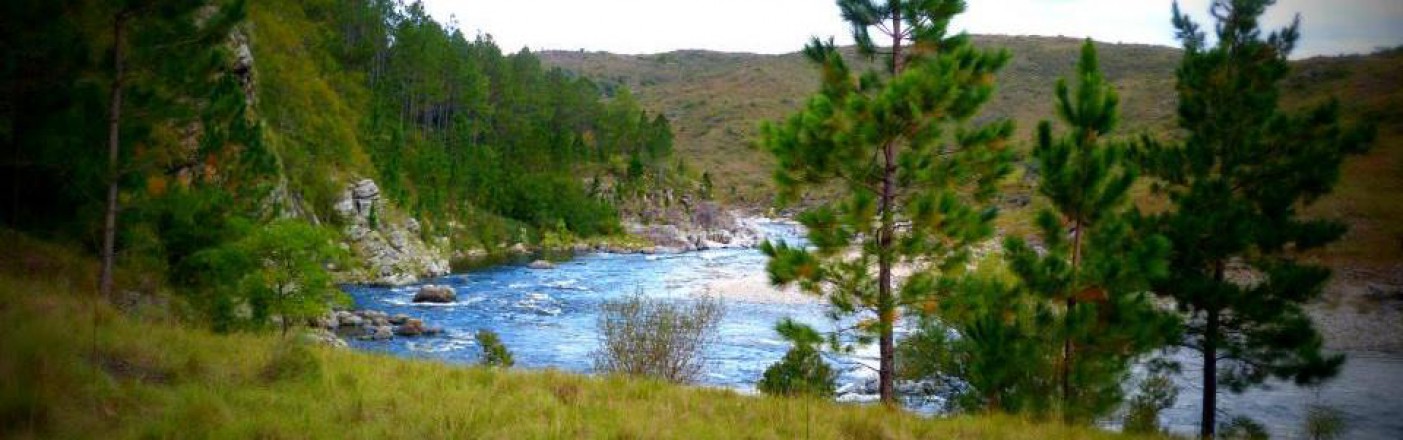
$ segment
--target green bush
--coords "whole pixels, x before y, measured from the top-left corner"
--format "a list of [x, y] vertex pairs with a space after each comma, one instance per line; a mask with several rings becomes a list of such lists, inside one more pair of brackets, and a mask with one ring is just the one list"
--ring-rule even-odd
[[1335, 408], [1322, 405], [1310, 405], [1304, 423], [1305, 437], [1312, 440], [1330, 440], [1342, 437], [1347, 428], [1343, 413]]
[[475, 334], [475, 339], [481, 348], [482, 354], [481, 364], [487, 366], [508, 368], [514, 365], [513, 356], [502, 342], [497, 334], [491, 330], [481, 329]]
[[1226, 440], [1265, 440], [1271, 438], [1264, 425], [1246, 416], [1236, 416], [1219, 426], [1218, 438]]
[[822, 338], [817, 331], [808, 326], [786, 319], [778, 324], [776, 330], [794, 345], [781, 360], [767, 368], [756, 387], [763, 393], [773, 395], [795, 396], [804, 395], [824, 398], [834, 396], [837, 374], [822, 358], [817, 346], [822, 343]]
[[216, 248], [196, 253], [193, 257], [195, 266], [205, 270], [203, 278], [208, 282], [202, 301], [215, 329], [222, 331], [244, 328], [256, 328], [268, 324], [273, 316], [278, 317], [284, 334], [292, 324], [325, 313], [329, 303], [344, 301], [346, 296], [334, 285], [324, 265], [328, 263], [344, 263], [346, 252], [334, 245], [335, 232], [294, 219], [276, 221], [253, 229], [242, 239]]
[[1177, 397], [1178, 390], [1168, 376], [1157, 374], [1148, 377], [1140, 382], [1137, 394], [1128, 401], [1124, 422], [1124, 431], [1131, 433], [1154, 433], [1160, 431], [1158, 416], [1165, 409], [1172, 407]]

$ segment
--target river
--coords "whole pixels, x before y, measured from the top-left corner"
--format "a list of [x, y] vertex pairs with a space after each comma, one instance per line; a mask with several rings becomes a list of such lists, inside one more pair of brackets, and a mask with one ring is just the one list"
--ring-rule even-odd
[[[596, 324], [600, 303], [636, 292], [682, 302], [706, 291], [719, 280], [755, 278], [764, 271], [765, 257], [754, 249], [725, 249], [666, 255], [614, 254], [586, 254], [547, 270], [533, 270], [524, 266], [508, 265], [426, 281], [453, 287], [459, 299], [453, 304], [415, 304], [410, 301], [418, 286], [392, 288], [346, 287], [357, 307], [407, 314], [445, 330], [441, 336], [422, 338], [397, 338], [387, 341], [349, 341], [353, 347], [408, 357], [436, 359], [456, 363], [476, 363], [480, 352], [473, 339], [476, 329], [497, 331], [521, 368], [552, 368], [587, 373], [592, 369], [591, 352], [598, 346]], [[1253, 389], [1242, 395], [1223, 394], [1219, 407], [1232, 414], [1247, 415], [1268, 426], [1275, 438], [1297, 438], [1308, 406], [1321, 403], [1343, 411], [1348, 429], [1346, 438], [1403, 439], [1403, 355], [1352, 351], [1340, 376], [1322, 387], [1307, 389], [1284, 383], [1272, 383], [1269, 389]], [[833, 328], [819, 300], [789, 296], [729, 294], [723, 298], [726, 308], [716, 343], [707, 351], [702, 383], [751, 393], [764, 368], [780, 359], [789, 346], [772, 330], [776, 322], [787, 317], [824, 329]], [[1184, 373], [1175, 379], [1182, 389], [1175, 405], [1160, 418], [1174, 433], [1192, 434], [1198, 429], [1197, 371], [1189, 355], [1179, 354], [1185, 364]], [[875, 365], [870, 347], [851, 356], [838, 356], [839, 385], [868, 382], [874, 375], [865, 365]], [[791, 227], [767, 223], [763, 228], [772, 239], [800, 241]], [[939, 402], [928, 402], [918, 410], [926, 413]], [[858, 401], [870, 400], [876, 396], [856, 396]]]

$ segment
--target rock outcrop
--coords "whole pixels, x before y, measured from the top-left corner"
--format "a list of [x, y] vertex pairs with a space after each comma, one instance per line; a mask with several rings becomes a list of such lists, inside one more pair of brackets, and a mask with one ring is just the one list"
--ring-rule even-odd
[[438, 247], [427, 244], [420, 238], [422, 231], [419, 221], [413, 218], [397, 215], [384, 200], [376, 183], [370, 179], [362, 179], [348, 186], [335, 209], [346, 225], [344, 232], [346, 244], [365, 264], [366, 271], [353, 271], [342, 281], [390, 285], [405, 285], [415, 283], [422, 277], [433, 277], [448, 274], [449, 266], [446, 252]]

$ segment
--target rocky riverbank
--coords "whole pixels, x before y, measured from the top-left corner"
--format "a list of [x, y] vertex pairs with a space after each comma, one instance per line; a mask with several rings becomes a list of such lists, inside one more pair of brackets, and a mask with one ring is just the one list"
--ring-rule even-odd
[[442, 329], [428, 326], [420, 319], [411, 317], [406, 314], [391, 314], [381, 311], [365, 309], [366, 310], [334, 310], [323, 316], [312, 321], [306, 337], [313, 342], [335, 347], [346, 347], [345, 338], [354, 338], [362, 340], [388, 340], [398, 337], [434, 336], [442, 333]]

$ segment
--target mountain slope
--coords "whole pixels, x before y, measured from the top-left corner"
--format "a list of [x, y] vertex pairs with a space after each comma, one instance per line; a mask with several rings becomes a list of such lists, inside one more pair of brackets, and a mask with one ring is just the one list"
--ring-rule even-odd
[[[582, 74], [603, 83], [628, 86], [646, 109], [664, 114], [675, 123], [676, 151], [691, 165], [714, 174], [719, 194], [735, 202], [757, 207], [768, 206], [771, 188], [768, 157], [749, 147], [761, 121], [779, 119], [798, 108], [817, 87], [816, 73], [802, 54], [765, 55], [695, 51], [683, 51], [641, 56], [575, 52], [544, 52], [539, 54], [544, 62]], [[1071, 72], [1081, 40], [1071, 38], [975, 36], [976, 46], [1007, 48], [1014, 57], [998, 78], [998, 91], [985, 110], [986, 117], [1003, 116], [1014, 118], [1019, 128], [1018, 140], [1030, 141], [1037, 120], [1050, 116], [1054, 79]], [[1107, 77], [1121, 89], [1126, 132], [1169, 127], [1173, 109], [1173, 68], [1179, 57], [1176, 49], [1142, 45], [1102, 44], [1099, 48]], [[848, 48], [849, 59], [857, 59]]]
[[[628, 86], [646, 109], [664, 114], [675, 123], [677, 153], [692, 166], [714, 175], [718, 195], [730, 201], [755, 208], [768, 208], [771, 194], [770, 157], [750, 147], [761, 121], [781, 119], [798, 108], [816, 87], [816, 74], [801, 54], [767, 55], [683, 51], [652, 55], [624, 55], [576, 52], [541, 52], [543, 62], [571, 70], [605, 84]], [[1291, 106], [1320, 102], [1334, 94], [1351, 116], [1371, 115], [1379, 122], [1379, 139], [1370, 155], [1349, 160], [1337, 192], [1309, 209], [1312, 214], [1344, 218], [1353, 229], [1345, 241], [1331, 248], [1329, 257], [1353, 262], [1390, 265], [1403, 259], [1403, 205], [1390, 201], [1403, 187], [1403, 81], [1395, 76], [1403, 61], [1403, 51], [1396, 50], [1370, 55], [1301, 60], [1285, 86], [1284, 105]], [[1071, 73], [1081, 41], [1073, 38], [1018, 36], [974, 36], [977, 46], [1008, 49], [1013, 58], [997, 80], [998, 91], [984, 109], [984, 117], [1010, 117], [1017, 123], [1016, 141], [1029, 146], [1037, 121], [1052, 117], [1053, 89], [1057, 79]], [[1176, 47], [1099, 43], [1098, 49], [1105, 74], [1121, 93], [1122, 115], [1121, 137], [1173, 134], [1175, 105], [1174, 74], [1181, 53]]]

